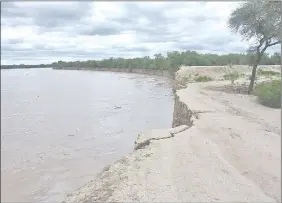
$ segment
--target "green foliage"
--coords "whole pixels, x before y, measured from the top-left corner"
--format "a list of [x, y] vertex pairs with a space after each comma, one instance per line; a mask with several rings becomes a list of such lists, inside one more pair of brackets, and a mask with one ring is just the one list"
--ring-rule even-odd
[[230, 80], [233, 85], [234, 83], [234, 81], [240, 77], [240, 74], [236, 71], [232, 71], [234, 72], [228, 73], [224, 75], [223, 76], [225, 80]]
[[184, 83], [188, 83], [193, 81], [192, 75], [187, 75], [189, 76], [184, 76], [182, 79]]
[[191, 75], [187, 75], [189, 76], [182, 77], [180, 81], [180, 85], [183, 87], [186, 87], [187, 83], [189, 83], [191, 80]]
[[[100, 60], [76, 61], [67, 62], [61, 61], [55, 62], [51, 64], [31, 65], [1, 65], [1, 68], [26, 68], [31, 67], [36, 68], [43, 67], [66, 68], [88, 68], [88, 69], [100, 67], [107, 68], [125, 68], [132, 69], [136, 68], [147, 69], [160, 69], [167, 70], [172, 73], [176, 72], [181, 65], [192, 66], [225, 66], [230, 64], [243, 65], [250, 65], [251, 55], [249, 54], [226, 54], [222, 55], [212, 54], [201, 54], [194, 51], [187, 51], [181, 52], [175, 51], [173, 52], [168, 52], [166, 56], [162, 56], [161, 54], [157, 54], [152, 58], [148, 56], [144, 57], [127, 59], [123, 58], [112, 58]], [[269, 65], [280, 65], [280, 53], [276, 53], [270, 56], [266, 54], [263, 56], [264, 60], [261, 60], [261, 64], [265, 65], [266, 62]]]
[[187, 82], [191, 81], [191, 76], [190, 75], [188, 76], [183, 77], [183, 79], [182, 79], [185, 83], [189, 83]]
[[[130, 65], [133, 69], [138, 68], [159, 69], [170, 70], [174, 73], [181, 65], [192, 66], [222, 66], [230, 64], [230, 63], [238, 65], [249, 65], [248, 59], [250, 56], [246, 54], [227, 54], [223, 55], [211, 54], [201, 54], [194, 51], [189, 51], [181, 52], [176, 51], [172, 52], [168, 52], [166, 57], [159, 54], [155, 54], [153, 58], [148, 56], [140, 58], [125, 59], [121, 58], [115, 58], [105, 59], [98, 61], [93, 60], [77, 62], [59, 62], [51, 64], [52, 66], [56, 67], [60, 66], [65, 67], [82, 67], [96, 67], [119, 68], [129, 68]], [[269, 65], [280, 65], [280, 54], [276, 53], [279, 57], [273, 58], [276, 63], [270, 63], [270, 58], [273, 56], [265, 55], [266, 61], [268, 61]]]
[[254, 94], [257, 96], [260, 103], [266, 106], [274, 108], [281, 108], [281, 90], [280, 88], [281, 80], [275, 80], [268, 83], [264, 83], [260, 84], [255, 87]]
[[206, 82], [214, 80], [210, 77], [205, 75], [200, 75], [196, 77], [193, 79], [197, 82]]
[[275, 71], [267, 70], [263, 70], [259, 69], [258, 71], [258, 75], [269, 76], [273, 76], [281, 74], [280, 73]]
[[276, 1], [262, 0], [249, 0], [241, 4], [237, 9], [232, 12], [228, 22], [230, 27], [234, 32], [238, 32], [244, 37], [249, 40], [249, 39], [254, 38], [258, 41], [264, 41], [269, 44], [280, 39], [279, 35], [281, 28], [281, 6], [279, 1], [275, 2]]

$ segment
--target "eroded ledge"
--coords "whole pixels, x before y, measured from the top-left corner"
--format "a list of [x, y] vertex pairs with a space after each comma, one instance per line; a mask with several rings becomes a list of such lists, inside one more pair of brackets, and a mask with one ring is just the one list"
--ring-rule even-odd
[[186, 125], [182, 125], [177, 127], [169, 129], [155, 129], [150, 131], [146, 133], [142, 133], [138, 134], [138, 136], [135, 142], [135, 145], [134, 150], [142, 149], [143, 148], [150, 144], [151, 141], [154, 140], [158, 140], [171, 138], [175, 136], [175, 135], [188, 129], [191, 127]]

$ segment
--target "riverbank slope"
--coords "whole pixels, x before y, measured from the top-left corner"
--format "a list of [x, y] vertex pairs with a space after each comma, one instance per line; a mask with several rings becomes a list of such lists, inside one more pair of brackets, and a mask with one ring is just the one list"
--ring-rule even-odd
[[[178, 102], [175, 107], [174, 121], [176, 128], [154, 130], [138, 135], [135, 144], [135, 151], [102, 171], [96, 178], [66, 198], [65, 202], [74, 202], [117, 201], [122, 202], [143, 201], [166, 202], [172, 201], [201, 202], [221, 201], [228, 202], [281, 202], [281, 144], [280, 109], [272, 109], [258, 104], [254, 96], [226, 92], [224, 87], [229, 85], [230, 81], [213, 81], [204, 83], [188, 83], [185, 88], [176, 91]], [[187, 71], [182, 68], [177, 74], [180, 81], [183, 75], [187, 75]], [[220, 75], [213, 76], [220, 80]]]
[[139, 74], [150, 75], [163, 76], [171, 78], [172, 77], [171, 73], [167, 70], [155, 69], [151, 69], [133, 68], [107, 68], [97, 67], [93, 68], [89, 67], [90, 68], [84, 67], [62, 67], [64, 68], [56, 67], [52, 67], [52, 69], [57, 70], [80, 70], [97, 71], [116, 72], [131, 73], [135, 73]]

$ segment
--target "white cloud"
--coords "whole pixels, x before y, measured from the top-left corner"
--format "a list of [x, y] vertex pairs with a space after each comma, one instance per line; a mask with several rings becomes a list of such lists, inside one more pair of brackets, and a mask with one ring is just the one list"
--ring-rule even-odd
[[2, 2], [1, 13], [1, 54], [1, 64], [18, 64], [23, 63], [30, 64], [49, 63], [60, 60], [84, 60], [99, 59], [111, 57], [135, 57], [148, 55], [152, 56], [156, 53], [165, 53], [169, 51], [189, 49], [200, 52], [222, 53], [231, 52], [244, 52], [249, 45], [242, 41], [240, 36], [231, 33], [227, 25], [228, 15], [238, 6], [238, 2], [142, 2], [136, 3], [124, 2], [25, 2]]

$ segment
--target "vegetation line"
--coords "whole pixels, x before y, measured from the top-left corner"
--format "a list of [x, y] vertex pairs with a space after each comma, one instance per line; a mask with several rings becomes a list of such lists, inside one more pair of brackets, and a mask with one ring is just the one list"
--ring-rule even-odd
[[[137, 68], [142, 69], [164, 70], [168, 70], [171, 72], [176, 72], [181, 65], [190, 66], [225, 66], [230, 64], [243, 65], [252, 65], [254, 55], [249, 53], [245, 54], [232, 53], [221, 55], [205, 53], [207, 54], [201, 54], [195, 51], [185, 51], [181, 52], [177, 51], [169, 52], [164, 56], [161, 54], [156, 54], [152, 57], [147, 56], [128, 59], [122, 58], [112, 58], [100, 60], [76, 61], [67, 62], [65, 61], [60, 61], [49, 64], [27, 65], [22, 64], [18, 65], [1, 65], [1, 69], [28, 68], [42, 68], [51, 67], [60, 69], [69, 68], [85, 68], [89, 69], [94, 68], [120, 68], [133, 69]], [[265, 54], [262, 55], [259, 65], [278, 65], [281, 63], [280, 58], [280, 53], [274, 53], [273, 55]]]

